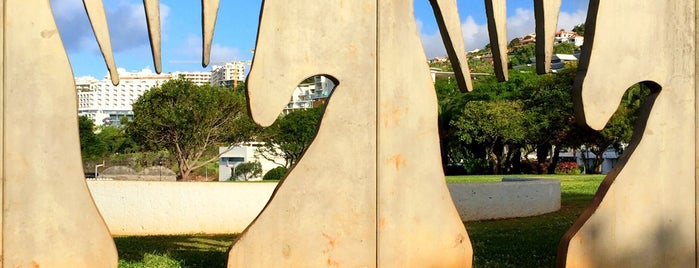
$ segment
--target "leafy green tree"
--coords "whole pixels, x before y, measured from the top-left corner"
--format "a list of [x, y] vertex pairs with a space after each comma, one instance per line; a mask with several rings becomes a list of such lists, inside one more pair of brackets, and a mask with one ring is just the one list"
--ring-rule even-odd
[[236, 166], [232, 169], [232, 173], [230, 181], [234, 181], [240, 179], [244, 181], [247, 181], [252, 178], [260, 176], [262, 172], [262, 168], [260, 163], [255, 161], [256, 162], [247, 162], [241, 163]]
[[574, 54], [577, 49], [578, 49], [573, 42], [563, 42], [554, 45], [554, 53], [557, 54]]
[[[564, 139], [569, 129], [569, 120], [573, 115], [572, 92], [572, 87], [575, 77], [576, 69], [576, 65], [570, 65], [556, 74], [550, 74], [539, 76], [537, 81], [523, 86], [517, 98], [522, 100], [524, 104], [524, 109], [528, 116], [530, 126], [528, 140], [537, 151], [537, 161], [539, 164], [539, 173], [548, 173], [553, 174], [555, 170], [561, 148], [565, 146]], [[548, 160], [549, 152], [553, 149], [553, 155], [548, 166], [548, 170], [544, 170], [545, 164]]]
[[100, 126], [96, 135], [97, 139], [101, 141], [106, 147], [107, 154], [112, 154], [119, 153], [119, 154], [135, 152], [138, 151], [138, 146], [131, 138], [127, 136], [123, 128], [109, 125], [105, 126]]
[[101, 157], [108, 151], [104, 143], [98, 137], [94, 132], [95, 128], [94, 122], [86, 116], [79, 116], [78, 123], [80, 142], [81, 153], [83, 159], [93, 159]]
[[287, 168], [279, 166], [274, 168], [270, 170], [263, 176], [263, 180], [280, 180], [285, 176], [287, 172]]
[[511, 40], [508, 44], [508, 48], [513, 48], [518, 46], [521, 45], [521, 39], [519, 38], [515, 38]]
[[573, 27], [572, 31], [581, 36], [584, 36], [585, 30], [585, 23], [584, 23], [577, 25]]
[[[484, 101], [488, 102], [503, 101], [513, 101], [521, 99], [523, 88], [535, 88], [539, 83], [540, 78], [532, 68], [524, 68], [510, 73], [510, 79], [505, 82], [498, 82], [494, 76], [484, 76], [474, 80], [474, 91], [467, 93], [460, 93], [455, 81], [448, 79], [437, 79], [435, 86], [439, 102], [438, 119], [443, 168], [447, 173], [456, 172], [475, 172], [482, 173], [489, 158], [484, 144], [476, 142], [466, 142], [457, 135], [457, 130], [451, 123], [458, 118], [463, 116], [465, 104], [472, 101]], [[521, 155], [520, 148], [525, 148], [524, 139], [520, 142], [507, 144], [504, 162], [505, 169], [498, 172], [519, 172]], [[464, 170], [455, 170], [454, 166], [449, 164], [463, 164]], [[525, 114], [526, 121], [532, 120], [527, 118]]]
[[469, 143], [478, 143], [484, 145], [487, 154], [491, 162], [493, 174], [499, 174], [503, 166], [503, 162], [506, 157], [508, 144], [521, 143], [526, 137], [527, 130], [522, 103], [518, 101], [470, 101], [464, 107], [464, 111], [462, 116], [450, 122], [456, 129], [456, 133], [462, 141]]
[[529, 64], [531, 63], [531, 58], [534, 58], [536, 54], [535, 45], [534, 43], [528, 43], [528, 44], [514, 48], [510, 54], [509, 59], [510, 66], [519, 66]]
[[133, 121], [127, 124], [127, 134], [146, 149], [157, 150], [167, 150], [175, 157], [178, 165], [178, 180], [188, 180], [192, 171], [218, 159], [218, 153], [209, 154], [205, 153], [215, 151], [216, 146], [233, 144], [245, 141], [251, 138], [257, 129], [253, 126], [247, 112], [244, 92], [207, 85], [198, 86], [189, 81], [180, 78], [167, 81], [160, 86], [152, 88], [143, 95], [133, 104], [134, 116]]
[[456, 134], [454, 128], [450, 126], [450, 122], [462, 114], [466, 99], [460, 92], [456, 80], [444, 78], [440, 78], [435, 81], [435, 89], [437, 93], [438, 101], [438, 124], [440, 141], [442, 166], [445, 171], [448, 171], [448, 165], [452, 163], [459, 163], [464, 157], [465, 152], [463, 150], [465, 146]]
[[296, 164], [308, 147], [315, 136], [318, 129], [318, 125], [324, 108], [323, 106], [307, 109], [301, 109], [293, 111], [288, 114], [280, 116], [271, 126], [265, 129], [264, 134], [261, 138], [265, 145], [259, 148], [259, 152], [266, 158], [272, 161], [278, 158], [284, 159], [284, 163], [276, 163], [289, 168]]

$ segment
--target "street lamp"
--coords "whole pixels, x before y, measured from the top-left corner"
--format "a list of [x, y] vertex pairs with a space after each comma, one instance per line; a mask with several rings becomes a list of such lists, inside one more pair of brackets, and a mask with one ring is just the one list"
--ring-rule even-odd
[[94, 174], [96, 180], [98, 176], [98, 168], [104, 166], [105, 164], [104, 159], [102, 164], [96, 164], [95, 167], [95, 172]]
[[158, 163], [159, 167], [159, 180], [162, 181], [162, 167], [163, 163], [162, 159], [159, 159]]

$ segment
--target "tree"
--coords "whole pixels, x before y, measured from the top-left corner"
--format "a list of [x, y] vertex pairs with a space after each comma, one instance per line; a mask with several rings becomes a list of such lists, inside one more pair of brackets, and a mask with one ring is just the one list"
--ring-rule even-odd
[[585, 23], [584, 23], [577, 25], [573, 27], [572, 31], [581, 36], [584, 36], [585, 30]]
[[98, 132], [96, 135], [97, 139], [103, 143], [105, 147], [107, 154], [113, 154], [117, 153], [121, 154], [134, 152], [138, 150], [138, 146], [131, 138], [127, 136], [123, 128], [109, 125], [98, 127]]
[[507, 158], [508, 151], [507, 145], [514, 143], [521, 143], [526, 137], [527, 126], [525, 126], [525, 115], [523, 111], [521, 102], [517, 101], [495, 101], [491, 102], [483, 101], [470, 101], [465, 105], [463, 115], [450, 123], [456, 128], [456, 133], [462, 141], [469, 143], [479, 143], [484, 145], [488, 156], [491, 162], [494, 174], [499, 174], [503, 166], [503, 160]]
[[260, 176], [262, 172], [262, 168], [260, 163], [255, 161], [256, 162], [247, 162], [241, 163], [236, 166], [232, 169], [232, 173], [230, 181], [234, 181], [241, 177], [243, 181], [247, 181], [252, 178]]
[[511, 40], [508, 44], [508, 48], [512, 48], [517, 47], [520, 45], [521, 45], [521, 39], [519, 38], [515, 38]]
[[534, 58], [536, 54], [535, 43], [529, 43], [528, 44], [514, 48], [512, 52], [509, 57], [510, 66], [519, 66], [529, 64], [531, 63], [531, 58]]
[[435, 88], [438, 100], [438, 123], [440, 142], [442, 166], [445, 172], [449, 173], [449, 164], [460, 162], [464, 158], [463, 148], [465, 147], [455, 132], [455, 128], [450, 126], [450, 122], [463, 113], [463, 108], [466, 100], [460, 92], [456, 80], [445, 78], [438, 78], [435, 82]]
[[92, 159], [96, 158], [101, 157], [105, 154], [107, 150], [105, 145], [99, 137], [94, 133], [95, 127], [94, 122], [86, 116], [79, 116], [78, 121], [81, 154], [83, 159]]
[[127, 124], [127, 133], [136, 141], [146, 149], [159, 150], [167, 150], [175, 156], [178, 166], [178, 180], [188, 180], [191, 171], [218, 159], [218, 153], [204, 154], [215, 150], [216, 146], [234, 144], [248, 140], [257, 129], [247, 114], [246, 102], [244, 92], [207, 85], [198, 86], [189, 81], [180, 78], [167, 81], [160, 86], [152, 88], [139, 98], [133, 105], [134, 117], [133, 121]]
[[570, 42], [563, 42], [555, 45], [554, 46], [554, 53], [557, 54], [574, 54], [577, 49], [577, 48], [574, 43]]
[[315, 136], [318, 129], [318, 126], [324, 107], [321, 106], [309, 109], [302, 109], [293, 111], [286, 115], [280, 116], [271, 126], [266, 129], [264, 134], [261, 138], [265, 145], [258, 150], [265, 158], [273, 161], [277, 158], [283, 158], [285, 163], [276, 163], [289, 168], [296, 164], [308, 147]]
[[[573, 115], [572, 92], [572, 88], [575, 77], [577, 66], [570, 65], [556, 74], [550, 74], [539, 76], [536, 82], [527, 84], [522, 87], [520, 94], [517, 98], [522, 100], [524, 104], [524, 109], [528, 115], [530, 128], [528, 140], [536, 149], [537, 153], [537, 161], [539, 165], [537, 172], [555, 174], [555, 168], [558, 162], [558, 156], [561, 148], [565, 146], [564, 139], [569, 129], [568, 121]], [[548, 166], [548, 170], [544, 170], [545, 164], [548, 160], [549, 153], [553, 148], [553, 155]]]

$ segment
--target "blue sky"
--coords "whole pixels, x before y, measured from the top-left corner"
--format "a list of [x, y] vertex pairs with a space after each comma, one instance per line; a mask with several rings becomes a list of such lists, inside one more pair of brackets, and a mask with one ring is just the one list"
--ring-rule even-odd
[[[201, 67], [201, 1], [161, 0], [163, 72], [184, 71], [199, 71], [208, 70]], [[154, 69], [148, 39], [142, 0], [104, 0], [117, 66], [130, 71], [136, 71], [146, 68]], [[252, 0], [241, 1], [223, 0], [219, 10], [211, 57], [212, 64], [234, 60], [252, 60], [251, 50], [254, 49], [261, 2]], [[59, 30], [72, 65], [75, 76], [93, 76], [99, 78], [105, 77], [107, 71], [87, 19], [81, 0], [51, 0]], [[481, 48], [488, 43], [484, 4], [484, 0], [457, 0], [467, 50]], [[445, 55], [445, 51], [441, 41], [431, 7], [428, 0], [416, 0], [415, 5], [415, 14], [426, 55], [430, 57]], [[533, 0], [509, 0], [508, 5], [508, 40], [534, 31]], [[564, 0], [558, 28], [570, 30], [573, 26], [584, 22], [588, 0]]]

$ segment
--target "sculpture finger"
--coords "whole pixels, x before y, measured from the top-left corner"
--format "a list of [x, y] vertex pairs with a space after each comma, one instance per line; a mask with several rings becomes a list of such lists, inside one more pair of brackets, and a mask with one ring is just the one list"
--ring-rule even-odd
[[442, 38], [452, 65], [457, 82], [461, 91], [465, 92], [473, 89], [464, 42], [458, 10], [455, 0], [430, 0], [440, 31]]
[[561, 0], [535, 0], [534, 3], [536, 27], [536, 34], [537, 38], [536, 47], [536, 65], [537, 73], [542, 74], [549, 73], [553, 51], [553, 46], [558, 18], [561, 5]]
[[210, 57], [211, 47], [218, 11], [220, 0], [202, 0], [202, 28], [203, 40], [202, 47], [203, 51], [202, 58], [202, 66], [205, 67], [210, 63]]
[[113, 85], [118, 85], [119, 81], [119, 77], [115, 63], [113, 53], [110, 37], [107, 20], [102, 0], [82, 0], [87, 14], [90, 21], [97, 41], [108, 69]]
[[499, 82], [500, 81], [507, 81], [508, 78], [507, 43], [506, 12], [506, 0], [485, 0], [486, 13], [488, 22], [488, 28], [490, 40], [490, 45], [493, 57], [495, 74]]
[[144, 4], [145, 11], [151, 46], [154, 64], [154, 66], [156, 73], [162, 73], [161, 52], [161, 35], [160, 31], [161, 27], [160, 19], [159, 0], [143, 0]]

